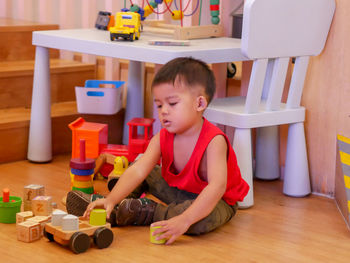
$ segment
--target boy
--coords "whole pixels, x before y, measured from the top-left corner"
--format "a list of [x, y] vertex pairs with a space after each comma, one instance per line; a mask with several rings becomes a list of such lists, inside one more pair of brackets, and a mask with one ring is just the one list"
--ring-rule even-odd
[[[158, 239], [167, 238], [167, 244], [172, 244], [181, 234], [202, 234], [211, 231], [229, 221], [237, 211], [237, 201], [242, 201], [249, 189], [247, 183], [242, 179], [233, 150], [225, 134], [215, 126], [202, 117], [203, 113], [215, 93], [215, 79], [212, 72], [204, 62], [190, 58], [177, 58], [164, 65], [155, 76], [152, 85], [154, 101], [157, 106], [159, 119], [162, 125], [163, 129], [152, 138], [146, 151], [137, 161], [126, 170], [108, 196], [90, 203], [90, 199], [84, 198], [82, 194], [69, 192], [67, 199], [67, 211], [73, 199], [84, 199], [83, 208], [87, 206], [84, 216], [88, 217], [92, 208], [101, 207], [106, 208], [108, 220], [119, 225], [143, 225], [162, 226], [155, 231], [154, 235], [161, 233]], [[160, 204], [146, 198], [138, 198], [147, 187], [148, 191], [167, 205]], [[161, 158], [162, 167], [156, 166]], [[128, 196], [133, 198], [123, 199]]]

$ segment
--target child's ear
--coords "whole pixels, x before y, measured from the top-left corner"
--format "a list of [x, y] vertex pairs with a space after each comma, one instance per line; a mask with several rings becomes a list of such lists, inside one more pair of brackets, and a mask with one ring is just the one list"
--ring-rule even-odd
[[202, 111], [206, 109], [208, 105], [207, 99], [203, 96], [198, 96], [197, 99], [197, 111]]

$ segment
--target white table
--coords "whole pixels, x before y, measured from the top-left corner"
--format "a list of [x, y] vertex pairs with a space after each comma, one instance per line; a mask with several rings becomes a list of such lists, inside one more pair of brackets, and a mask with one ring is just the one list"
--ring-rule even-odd
[[[71, 29], [67, 30], [34, 31], [32, 42], [36, 49], [32, 99], [28, 154], [28, 159], [35, 162], [46, 162], [52, 160], [51, 115], [51, 94], [49, 64], [49, 48], [59, 49], [101, 56], [117, 58], [130, 60], [128, 74], [127, 103], [125, 117], [125, 124], [133, 117], [143, 117], [143, 83], [142, 72], [143, 62], [147, 62], [159, 64], [164, 64], [175, 57], [191, 56], [210, 64], [250, 60], [241, 53], [241, 43], [240, 39], [227, 38], [215, 38], [196, 40], [190, 40], [190, 46], [153, 46], [148, 44], [148, 40], [161, 39], [165, 40], [168, 38], [145, 33], [142, 34], [140, 40], [132, 42], [126, 41], [110, 41], [109, 32], [95, 29]], [[124, 125], [124, 134], [128, 134], [127, 130], [127, 125]], [[126, 143], [125, 138], [124, 136], [123, 143]]]

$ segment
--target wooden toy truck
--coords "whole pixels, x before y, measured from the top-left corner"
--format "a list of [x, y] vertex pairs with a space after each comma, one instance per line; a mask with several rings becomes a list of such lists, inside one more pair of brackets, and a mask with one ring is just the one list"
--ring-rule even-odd
[[90, 237], [92, 237], [96, 246], [100, 249], [109, 247], [113, 240], [113, 233], [111, 229], [111, 225], [108, 223], [102, 226], [95, 226], [91, 225], [88, 221], [79, 220], [79, 231], [66, 231], [62, 230], [62, 226], [53, 226], [52, 223], [46, 223], [44, 230], [44, 235], [50, 242], [55, 241], [60, 244], [66, 246], [68, 245], [73, 252], [77, 254], [85, 252], [90, 246]]

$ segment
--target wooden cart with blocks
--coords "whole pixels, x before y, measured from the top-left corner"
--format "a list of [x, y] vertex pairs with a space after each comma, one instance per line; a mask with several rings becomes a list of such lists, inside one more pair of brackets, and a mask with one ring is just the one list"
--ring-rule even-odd
[[101, 226], [96, 226], [92, 225], [87, 221], [79, 220], [79, 231], [66, 231], [62, 230], [62, 226], [53, 226], [52, 223], [47, 223], [44, 229], [44, 236], [50, 241], [54, 241], [62, 245], [67, 246], [75, 253], [77, 254], [85, 252], [90, 246], [90, 237], [92, 237], [95, 245], [100, 249], [109, 247], [109, 246], [113, 241], [114, 236], [111, 227], [110, 223], [106, 223], [105, 225]]

